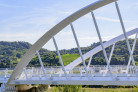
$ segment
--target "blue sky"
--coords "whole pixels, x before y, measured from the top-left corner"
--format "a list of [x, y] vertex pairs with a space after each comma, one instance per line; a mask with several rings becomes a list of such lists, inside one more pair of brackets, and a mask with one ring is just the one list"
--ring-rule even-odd
[[[38, 40], [42, 35], [55, 25], [68, 16], [79, 9], [88, 5], [98, 0], [0, 0], [0, 41], [26, 41], [31, 43], [32, 44]], [[122, 32], [118, 18], [115, 7], [114, 3], [108, 5], [94, 11], [99, 27], [103, 40], [106, 41], [112, 38], [121, 34], [122, 34]], [[90, 13], [75, 21], [73, 24], [77, 34], [80, 44], [81, 47], [88, 46], [94, 42], [98, 42], [100, 40], [98, 40], [94, 25], [91, 17]], [[119, 0], [118, 3], [119, 4], [123, 19], [124, 19], [124, 23], [127, 31], [138, 27], [138, 0]], [[59, 49], [67, 49], [71, 48], [76, 47], [76, 45], [71, 31], [70, 26], [68, 26], [55, 36]], [[54, 46], [52, 41], [51, 40], [43, 47], [51, 50], [55, 50]]]

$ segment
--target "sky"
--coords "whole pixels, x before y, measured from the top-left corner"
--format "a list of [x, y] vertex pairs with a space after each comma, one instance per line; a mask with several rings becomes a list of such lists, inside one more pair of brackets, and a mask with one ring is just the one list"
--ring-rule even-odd
[[[54, 26], [67, 17], [78, 10], [98, 0], [0, 0], [0, 41], [25, 41], [34, 44], [40, 37]], [[123, 33], [123, 32], [120, 25], [117, 13], [114, 2], [111, 4], [107, 5], [98, 9], [94, 11], [101, 34], [103, 41], [107, 41]], [[90, 13], [87, 14], [74, 22], [73, 23], [74, 27], [81, 47], [85, 47], [90, 45], [95, 42], [99, 41]], [[118, 2], [123, 19], [125, 25], [126, 31], [129, 31], [133, 29], [138, 28], [138, 0], [119, 0]], [[55, 36], [59, 49], [66, 49], [75, 48], [76, 44], [71, 30], [70, 26], [68, 26], [65, 28]], [[54, 44], [53, 43], [51, 39], [50, 41], [43, 46], [43, 48], [45, 48], [49, 50], [55, 50]]]

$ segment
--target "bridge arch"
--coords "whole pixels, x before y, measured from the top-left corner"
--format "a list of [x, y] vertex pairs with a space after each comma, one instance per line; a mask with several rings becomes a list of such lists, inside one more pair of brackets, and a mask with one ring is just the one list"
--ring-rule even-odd
[[[21, 60], [17, 65], [14, 70], [7, 83], [8, 84], [13, 80], [18, 79], [22, 72], [24, 67], [26, 67], [33, 57], [35, 56], [36, 52], [37, 51], [38, 51], [52, 38], [64, 28], [74, 21], [85, 15], [90, 12], [95, 10], [101, 7], [109, 4], [118, 0], [100, 0], [87, 6], [74, 13], [56, 25], [47, 32], [37, 41], [36, 42], [26, 53]], [[85, 59], [89, 58], [92, 55], [100, 51], [101, 49], [102, 51], [102, 47], [100, 46], [98, 46], [98, 47], [94, 49], [83, 55], [84, 59]], [[121, 35], [105, 43], [104, 44], [105, 47], [107, 47], [120, 40], [124, 38], [126, 36]], [[80, 63], [81, 63], [81, 57], [77, 59], [65, 67], [65, 68], [69, 68], [74, 67]], [[138, 29], [135, 29], [129, 32], [127, 32], [127, 36], [129, 36], [138, 32]]]

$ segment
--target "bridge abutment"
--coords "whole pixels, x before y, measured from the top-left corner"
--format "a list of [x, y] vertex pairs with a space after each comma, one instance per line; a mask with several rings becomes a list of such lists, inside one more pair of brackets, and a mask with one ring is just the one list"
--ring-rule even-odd
[[28, 90], [32, 88], [32, 85], [17, 85], [18, 90], [19, 92], [23, 92]]
[[50, 88], [50, 85], [40, 85], [36, 87], [34, 87], [31, 85], [18, 85], [17, 88], [18, 88], [18, 92], [44, 92]]

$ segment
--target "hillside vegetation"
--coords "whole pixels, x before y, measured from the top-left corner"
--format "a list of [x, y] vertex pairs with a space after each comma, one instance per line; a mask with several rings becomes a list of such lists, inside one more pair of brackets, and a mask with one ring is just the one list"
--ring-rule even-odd
[[61, 56], [63, 61], [64, 65], [67, 65], [71, 62], [76, 59], [81, 55], [78, 54], [65, 54]]
[[[27, 42], [11, 42], [1, 41], [0, 44], [0, 68], [10, 67], [14, 67], [20, 60], [25, 53], [31, 46], [31, 44]], [[126, 65], [128, 61], [129, 57], [129, 53], [127, 49], [126, 42], [124, 40], [116, 43], [114, 53], [112, 57], [111, 64], [112, 65]], [[39, 51], [43, 62], [45, 66], [59, 66], [60, 64], [59, 59], [57, 55], [56, 51], [51, 51], [44, 49], [42, 49]], [[64, 65], [66, 65], [68, 64], [79, 57], [80, 56], [77, 48], [71, 48], [73, 49], [65, 50], [60, 50], [61, 56], [64, 63]], [[106, 63], [103, 54], [103, 52], [101, 51], [99, 52], [93, 56], [92, 63], [90, 64], [95, 65], [105, 65]], [[89, 51], [97, 46], [101, 45], [100, 44], [98, 41], [97, 43], [90, 44], [92, 45], [87, 47], [82, 47], [81, 49], [83, 54]], [[36, 55], [31, 61], [28, 66], [40, 66], [39, 61]], [[138, 45], [137, 43], [134, 52], [134, 58], [137, 65], [138, 63]], [[106, 47], [106, 51], [108, 56], [109, 57], [112, 46], [111, 46], [107, 48]], [[129, 39], [129, 41], [132, 48], [133, 43], [133, 39]], [[86, 64], [88, 61], [89, 60], [86, 60]], [[138, 43], [138, 40], [137, 41]]]

